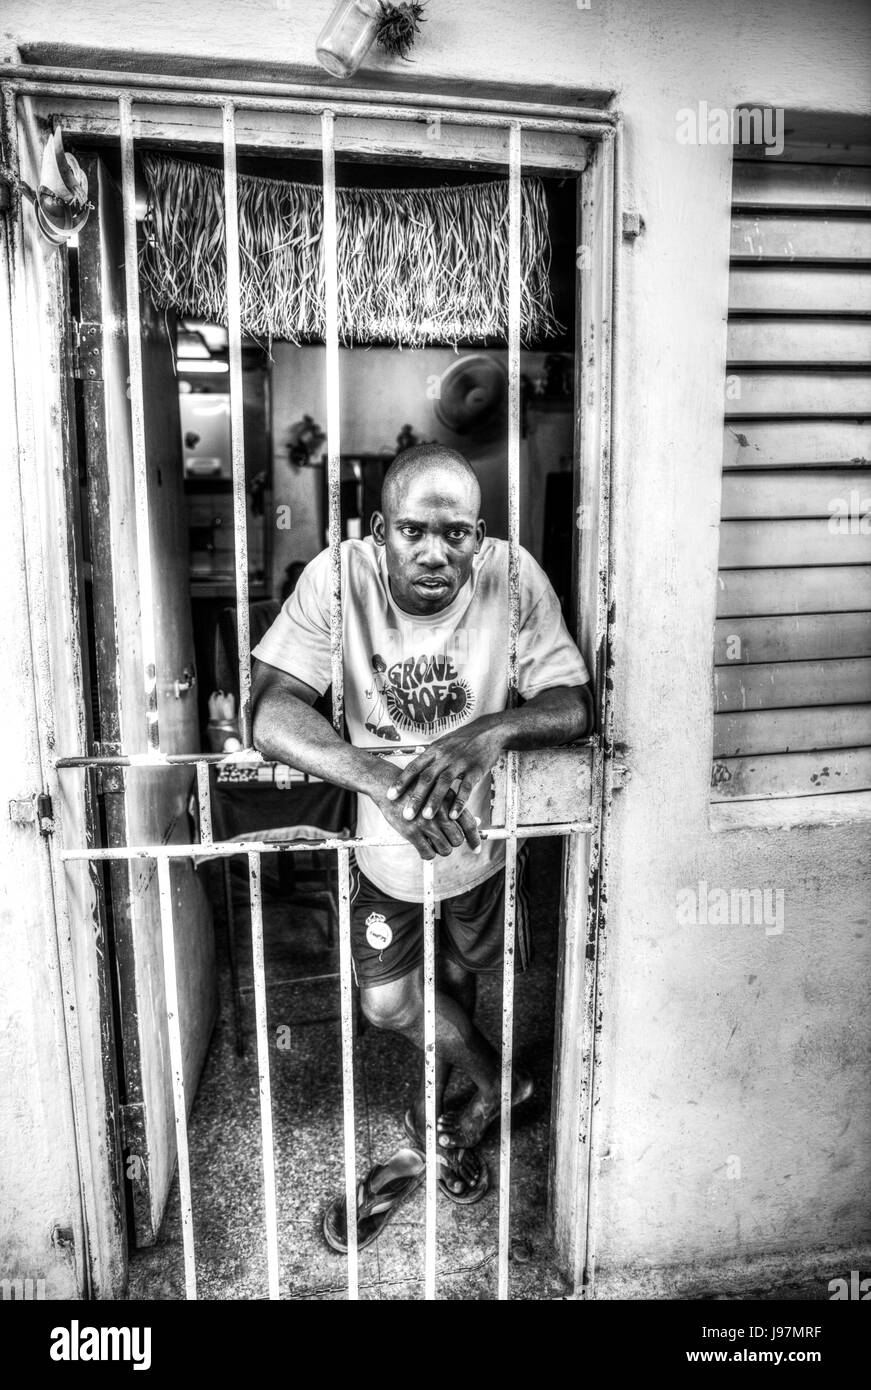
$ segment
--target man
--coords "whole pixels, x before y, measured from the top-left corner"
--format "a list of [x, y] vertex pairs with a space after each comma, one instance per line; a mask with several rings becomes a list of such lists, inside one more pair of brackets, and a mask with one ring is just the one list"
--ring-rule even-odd
[[[504, 751], [563, 745], [590, 733], [594, 717], [587, 670], [563, 623], [557, 600], [538, 564], [521, 549], [521, 620], [518, 651], [520, 708], [507, 709], [508, 546], [485, 535], [478, 478], [461, 454], [438, 444], [418, 445], [400, 453], [385, 474], [381, 511], [373, 513], [371, 538], [342, 543], [345, 712], [351, 743], [344, 742], [311, 706], [330, 684], [330, 564], [327, 550], [311, 562], [270, 630], [254, 650], [254, 742], [263, 754], [358, 792], [358, 835], [403, 837], [404, 847], [357, 849], [352, 892], [352, 952], [364, 1013], [376, 1027], [398, 1032], [423, 1049], [421, 859], [435, 860], [435, 896], [440, 910], [436, 1005], [437, 1109], [454, 1066], [465, 1072], [476, 1088], [465, 1105], [438, 1118], [442, 1189], [456, 1201], [477, 1201], [486, 1189], [486, 1167], [474, 1149], [500, 1109], [500, 1056], [473, 1023], [477, 974], [501, 967], [504, 901], [504, 841], [482, 840], [478, 827], [488, 815], [490, 771]], [[424, 1127], [422, 1094], [405, 1119], [409, 1134], [419, 1142]], [[531, 1092], [529, 1078], [515, 1076], [515, 1104]], [[518, 894], [519, 929], [526, 927]]]

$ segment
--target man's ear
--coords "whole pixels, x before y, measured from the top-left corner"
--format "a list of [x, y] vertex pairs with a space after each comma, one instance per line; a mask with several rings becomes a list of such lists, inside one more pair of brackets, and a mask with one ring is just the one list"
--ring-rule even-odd
[[384, 546], [386, 542], [385, 527], [385, 521], [383, 515], [380, 511], [374, 511], [371, 517], [370, 525], [371, 533], [376, 544]]
[[486, 527], [484, 519], [480, 518], [476, 525], [476, 541], [475, 550], [478, 554], [486, 534]]

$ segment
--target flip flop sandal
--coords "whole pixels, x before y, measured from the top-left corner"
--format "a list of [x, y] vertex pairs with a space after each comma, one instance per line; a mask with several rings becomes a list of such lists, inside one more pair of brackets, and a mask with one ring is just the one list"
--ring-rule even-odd
[[[376, 1164], [357, 1185], [357, 1249], [363, 1249], [376, 1239], [399, 1206], [408, 1200], [424, 1181], [425, 1161], [419, 1151], [401, 1148], [384, 1164]], [[348, 1251], [347, 1236], [346, 1201], [344, 1195], [333, 1199], [324, 1213], [323, 1230], [326, 1241], [333, 1250], [344, 1254]]]
[[[438, 1177], [438, 1186], [445, 1196], [454, 1203], [460, 1205], [471, 1205], [480, 1202], [490, 1188], [490, 1172], [487, 1164], [477, 1149], [472, 1150], [479, 1164], [479, 1177], [475, 1184], [471, 1185], [451, 1161], [451, 1153], [457, 1154], [466, 1150], [446, 1151], [440, 1148], [437, 1152], [439, 1166], [445, 1169], [450, 1177], [463, 1183], [464, 1187], [463, 1191], [457, 1192], [451, 1188], [446, 1177]], [[404, 1121], [405, 1132], [420, 1154], [425, 1158], [425, 1145], [415, 1126], [413, 1110], [410, 1108], [405, 1112]]]

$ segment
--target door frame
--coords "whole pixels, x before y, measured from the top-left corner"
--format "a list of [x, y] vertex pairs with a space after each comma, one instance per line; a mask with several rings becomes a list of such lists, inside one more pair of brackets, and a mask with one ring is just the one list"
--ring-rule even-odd
[[[25, 330], [35, 295], [40, 311], [29, 327], [41, 337], [45, 400], [35, 400], [32, 381], [15, 392], [20, 436], [31, 441], [30, 474], [39, 478], [39, 547], [32, 550], [31, 618], [37, 649], [45, 654], [39, 682], [47, 787], [55, 800], [58, 830], [50, 842], [65, 990], [75, 1003], [67, 1022], [82, 1199], [83, 1293], [112, 1298], [124, 1291], [127, 1267], [118, 1095], [104, 937], [105, 922], [95, 883], [85, 864], [60, 863], [62, 843], [88, 845], [90, 809], [86, 778], [56, 771], [55, 756], [88, 756], [88, 736], [79, 623], [80, 603], [69, 481], [74, 436], [64, 368], [70, 347], [65, 258], [35, 242], [18, 200], [12, 294], [16, 325]], [[608, 831], [611, 798], [620, 781], [612, 742], [611, 639], [613, 624], [613, 555], [610, 511], [614, 401], [612, 384], [620, 242], [620, 171], [621, 121], [605, 109], [569, 113], [585, 119], [586, 164], [566, 171], [578, 176], [578, 287], [584, 303], [576, 319], [575, 470], [578, 539], [573, 556], [577, 639], [596, 681], [597, 729], [592, 744], [592, 835], [570, 835], [564, 845], [549, 1182], [549, 1213], [557, 1256], [571, 1277], [577, 1297], [590, 1294], [593, 1268], [595, 1109], [600, 1086], [596, 1047], [601, 1018]], [[293, 110], [333, 108], [339, 117], [352, 92], [279, 84], [185, 80], [113, 74], [9, 66], [3, 75], [9, 165], [35, 184], [41, 136], [59, 122], [66, 132], [95, 142], [118, 139], [117, 97], [177, 87], [194, 92], [190, 106], [150, 107], [136, 118], [137, 140], [188, 149], [221, 145], [214, 104], [238, 92], [243, 113], [248, 89], [279, 91]], [[500, 129], [457, 125], [437, 153], [429, 125], [440, 113], [432, 98], [366, 91], [366, 129], [358, 133], [361, 151], [431, 163], [493, 162], [493, 136], [505, 132], [507, 104], [482, 99], [480, 109], [500, 117]], [[269, 109], [250, 111], [237, 128], [261, 151], [320, 149], [316, 118], [308, 135], [266, 134], [276, 126]], [[431, 108], [424, 128], [409, 118], [398, 141], [390, 120], [379, 122], [370, 112], [401, 101]], [[529, 121], [529, 107], [521, 100], [510, 104], [516, 119]], [[458, 105], [447, 96], [442, 111]]]
[[[25, 532], [29, 621], [35, 660], [37, 723], [44, 791], [50, 796], [55, 830], [47, 838], [54, 906], [54, 921], [73, 1124], [72, 1145], [79, 1175], [79, 1206], [73, 1217], [74, 1265], [80, 1297], [118, 1298], [127, 1283], [127, 1234], [121, 1158], [122, 1152], [106, 921], [100, 876], [86, 863], [63, 864], [60, 855], [64, 839], [90, 846], [96, 811], [87, 779], [61, 774], [55, 764], [61, 750], [86, 755], [89, 750], [88, 703], [79, 634], [84, 601], [75, 521], [77, 470], [69, 467], [75, 452], [75, 424], [68, 369], [71, 358], [70, 321], [66, 260], [40, 241], [18, 195], [8, 218], [10, 295], [16, 352], [14, 364], [15, 415]], [[48, 128], [27, 100], [16, 104], [13, 93], [3, 89], [3, 154], [11, 175], [37, 185], [41, 142]]]

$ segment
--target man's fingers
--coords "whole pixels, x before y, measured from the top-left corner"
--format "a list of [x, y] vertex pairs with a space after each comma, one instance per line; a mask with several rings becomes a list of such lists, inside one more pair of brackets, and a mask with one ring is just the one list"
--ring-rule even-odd
[[445, 857], [450, 855], [454, 847], [441, 830], [436, 821], [421, 822], [421, 840], [428, 841], [431, 847], [437, 855]]
[[394, 781], [388, 789], [386, 794], [389, 800], [395, 801], [407, 790], [411, 787], [431, 760], [432, 754], [427, 750], [417, 756], [403, 768], [397, 770], [397, 775]]
[[473, 852], [479, 853], [482, 843], [476, 819], [469, 810], [464, 809], [456, 822], [463, 834], [468, 845]]
[[464, 835], [460, 826], [449, 818], [445, 809], [441, 808], [437, 814], [434, 823], [454, 848], [464, 843]]
[[406, 839], [416, 850], [421, 858], [425, 860], [431, 860], [435, 858], [438, 851], [431, 841], [431, 837], [419, 830], [415, 824], [408, 832], [404, 832]]
[[440, 773], [440, 767], [431, 765], [422, 770], [410, 792], [406, 797], [402, 813], [405, 820], [411, 820], [416, 818], [430, 795], [432, 788]]
[[467, 803], [475, 784], [475, 782], [471, 773], [467, 773], [460, 781], [450, 813], [452, 818], [459, 819]]
[[447, 769], [440, 773], [430, 791], [425, 805], [422, 812], [424, 819], [429, 819], [436, 815], [440, 809], [454, 779], [454, 775], [451, 770]]

